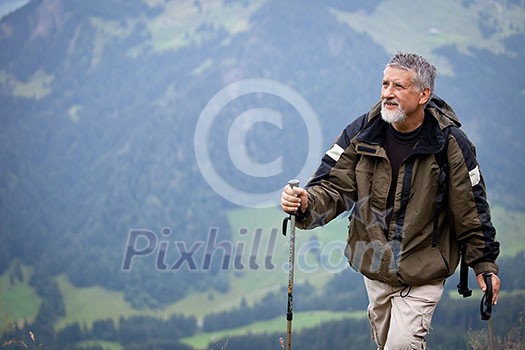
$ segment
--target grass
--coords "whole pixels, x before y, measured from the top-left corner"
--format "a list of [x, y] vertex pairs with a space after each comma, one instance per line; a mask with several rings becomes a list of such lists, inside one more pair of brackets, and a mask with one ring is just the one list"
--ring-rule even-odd
[[108, 21], [95, 17], [91, 17], [91, 23], [96, 30], [96, 35], [94, 39], [94, 44], [92, 56], [92, 66], [98, 65], [102, 59], [104, 49], [107, 45], [111, 45], [113, 40], [117, 38], [124, 38], [130, 35], [138, 21], [130, 20], [127, 21], [123, 24], [116, 21]]
[[[453, 71], [451, 63], [436, 53], [440, 48], [453, 45], [462, 53], [470, 54], [473, 49], [487, 50], [496, 54], [507, 53], [504, 40], [513, 34], [524, 31], [523, 19], [525, 15], [525, 9], [519, 5], [506, 4], [502, 6], [495, 2], [482, 0], [473, 1], [467, 8], [462, 2], [449, 0], [437, 2], [402, 0], [385, 0], [380, 3], [372, 13], [333, 11], [336, 18], [358, 32], [366, 33], [389, 53], [394, 53], [398, 51], [416, 51], [429, 59], [437, 65], [441, 74], [452, 75]], [[493, 29], [493, 33], [487, 35], [482, 32], [479, 23], [482, 21]]]
[[[285, 338], [286, 330], [286, 317], [282, 316], [270, 320], [252, 323], [238, 328], [213, 332], [206, 332], [200, 333], [192, 337], [182, 339], [182, 342], [196, 349], [204, 349], [217, 340], [223, 338], [238, 336], [248, 334], [262, 334], [281, 333]], [[346, 312], [318, 311], [302, 312], [294, 314], [293, 327], [294, 332], [318, 326], [323, 323], [330, 321], [352, 318], [361, 318], [366, 317], [366, 312], [364, 311], [350, 313]], [[275, 343], [278, 344], [278, 338]]]
[[80, 349], [87, 348], [99, 347], [103, 350], [123, 350], [124, 348], [123, 346], [118, 343], [114, 342], [102, 341], [85, 341], [75, 344], [76, 348]]
[[81, 324], [85, 324], [90, 328], [95, 320], [108, 319], [112, 319], [117, 325], [120, 316], [127, 317], [141, 313], [133, 309], [131, 305], [126, 302], [122, 292], [109, 291], [101, 287], [96, 286], [85, 288], [78, 288], [72, 285], [64, 275], [56, 277], [61, 293], [63, 294], [66, 313], [65, 317], [59, 320], [55, 326], [55, 329], [61, 329], [65, 326], [77, 322]]
[[38, 69], [28, 81], [24, 82], [20, 81], [13, 77], [7, 79], [4, 74], [0, 74], [0, 82], [8, 82], [12, 88], [12, 93], [14, 97], [20, 97], [39, 100], [43, 98], [52, 92], [51, 85], [54, 80], [54, 76], [48, 74], [42, 69]]
[[525, 237], [525, 212], [512, 211], [499, 206], [495, 206], [491, 208], [493, 223], [497, 232], [497, 238], [501, 244], [501, 252], [502, 256], [512, 256], [521, 251], [525, 250], [525, 240], [522, 238]]
[[0, 324], [0, 333], [6, 331], [10, 326], [11, 321], [21, 326], [26, 321], [32, 321], [37, 313], [41, 303], [41, 298], [37, 295], [35, 291], [28, 283], [32, 273], [32, 268], [22, 265], [20, 266], [23, 278], [22, 281], [15, 280], [12, 284], [10, 277], [14, 270], [16, 263], [12, 263], [10, 267], [4, 274], [0, 276], [0, 316], [6, 320]]
[[175, 50], [194, 43], [198, 44], [215, 33], [220, 28], [231, 34], [235, 34], [250, 29], [249, 19], [252, 14], [257, 11], [264, 2], [261, 0], [251, 2], [246, 6], [235, 3], [223, 4], [219, 2], [202, 2], [199, 7], [191, 0], [184, 0], [166, 6], [163, 12], [148, 25], [148, 29], [151, 35], [153, 48], [158, 51]]

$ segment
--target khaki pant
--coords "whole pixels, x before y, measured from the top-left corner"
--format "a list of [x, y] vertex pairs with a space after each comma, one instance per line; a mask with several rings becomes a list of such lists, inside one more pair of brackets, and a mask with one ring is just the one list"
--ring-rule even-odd
[[364, 280], [369, 299], [368, 316], [371, 327], [372, 338], [381, 350], [410, 350], [415, 349], [422, 350], [426, 349], [425, 337], [428, 333], [433, 312], [442, 295], [444, 288], [444, 282], [434, 284], [419, 286], [393, 287], [387, 284], [369, 279], [365, 277]]

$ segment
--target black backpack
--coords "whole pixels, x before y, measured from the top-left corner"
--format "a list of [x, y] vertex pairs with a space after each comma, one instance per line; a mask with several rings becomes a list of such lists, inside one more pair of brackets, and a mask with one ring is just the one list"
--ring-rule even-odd
[[[443, 205], [445, 204], [449, 170], [447, 153], [448, 147], [448, 139], [450, 132], [450, 128], [458, 126], [449, 126], [442, 130], [445, 137], [445, 145], [435, 156], [436, 161], [440, 169], [440, 173], [438, 181], [438, 192], [436, 196], [432, 240], [432, 247], [436, 247], [438, 243], [439, 239], [438, 223], [439, 213]], [[472, 296], [472, 291], [468, 285], [468, 279], [469, 267], [465, 261], [466, 245], [464, 242], [459, 242], [460, 250], [460, 278], [457, 287], [457, 292], [465, 298]], [[492, 308], [492, 274], [484, 272], [483, 276], [487, 287], [486, 291], [481, 300], [480, 306], [481, 320], [488, 320], [491, 318]]]
[[[443, 131], [446, 140], [443, 149], [434, 156], [440, 169], [440, 173], [438, 181], [438, 191], [435, 202], [434, 217], [432, 237], [432, 247], [436, 247], [439, 240], [438, 221], [439, 217], [439, 213], [446, 201], [446, 195], [448, 179], [448, 171], [449, 171], [447, 154], [448, 146], [448, 138], [450, 131], [448, 126]], [[465, 298], [472, 296], [472, 290], [469, 289], [468, 284], [468, 266], [464, 259], [466, 247], [465, 244], [460, 242], [460, 280], [457, 286], [458, 292], [461, 295]]]

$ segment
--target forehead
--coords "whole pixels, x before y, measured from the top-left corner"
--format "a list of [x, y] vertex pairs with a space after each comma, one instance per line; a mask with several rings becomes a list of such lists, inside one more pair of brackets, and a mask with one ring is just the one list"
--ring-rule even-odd
[[391, 81], [408, 82], [406, 83], [412, 82], [412, 80], [416, 73], [413, 71], [395, 67], [386, 67], [383, 73], [383, 80]]

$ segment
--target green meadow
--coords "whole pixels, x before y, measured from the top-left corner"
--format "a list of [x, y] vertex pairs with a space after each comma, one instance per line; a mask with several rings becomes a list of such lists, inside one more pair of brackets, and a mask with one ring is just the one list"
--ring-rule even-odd
[[[166, 318], [174, 314], [193, 316], [202, 322], [206, 315], [238, 307], [242, 302], [251, 305], [262, 299], [268, 293], [287, 287], [288, 275], [289, 240], [281, 234], [281, 224], [284, 216], [278, 209], [237, 209], [229, 212], [228, 216], [232, 230], [231, 244], [238, 250], [242, 247], [241, 262], [245, 269], [238, 271], [232, 270], [224, 273], [229, 280], [230, 289], [225, 293], [210, 291], [192, 293], [183, 299], [160, 310], [147, 309], [136, 310], [125, 300], [122, 292], [107, 290], [99, 286], [79, 288], [72, 285], [63, 274], [55, 277], [64, 299], [66, 315], [55, 324], [55, 329], [59, 330], [75, 322], [90, 328], [95, 320], [112, 319], [117, 325], [120, 317], [143, 315]], [[325, 227], [309, 231], [296, 230], [296, 255], [295, 284], [308, 282], [316, 292], [321, 292], [325, 284], [342, 262], [341, 255], [346, 234], [347, 218], [340, 218]], [[15, 279], [15, 263], [0, 277], [0, 311], [4, 320], [1, 330], [6, 330], [16, 322], [20, 324], [34, 320], [42, 301], [28, 282], [33, 271], [31, 267], [20, 265], [22, 279]], [[493, 207], [493, 215], [503, 249], [501, 254], [510, 256], [525, 249], [524, 233], [525, 213], [507, 211], [500, 207]], [[202, 349], [217, 339], [250, 333], [272, 333], [286, 330], [285, 308], [283, 304], [283, 316], [274, 319], [248, 324], [242, 327], [210, 333], [202, 332], [185, 339], [185, 343], [197, 349]], [[323, 322], [351, 317], [363, 317], [363, 313], [342, 313], [319, 310], [314, 312], [298, 312], [294, 318], [294, 329], [299, 330], [316, 326]], [[314, 257], [309, 242], [314, 242], [326, 254], [331, 254], [329, 265], [322, 267]], [[107, 350], [121, 350], [120, 344], [105, 342], [96, 343]], [[258, 267], [250, 266], [250, 256], [255, 257], [253, 261]], [[222, 260], [222, 251], [217, 249], [216, 253]], [[268, 265], [266, 256], [270, 257]]]

